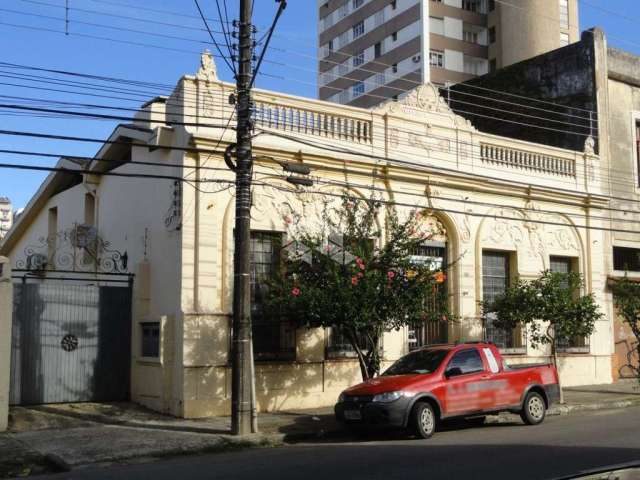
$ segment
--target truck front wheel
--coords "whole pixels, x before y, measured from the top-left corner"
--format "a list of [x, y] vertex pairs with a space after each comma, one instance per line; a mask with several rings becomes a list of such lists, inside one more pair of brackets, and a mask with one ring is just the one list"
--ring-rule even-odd
[[417, 402], [413, 408], [411, 418], [411, 424], [410, 426], [415, 434], [419, 437], [424, 439], [428, 439], [434, 434], [436, 425], [436, 416], [433, 408], [428, 402]]
[[529, 392], [526, 397], [520, 415], [524, 423], [528, 425], [536, 425], [542, 423], [545, 418], [546, 412], [546, 405], [542, 396], [536, 392]]

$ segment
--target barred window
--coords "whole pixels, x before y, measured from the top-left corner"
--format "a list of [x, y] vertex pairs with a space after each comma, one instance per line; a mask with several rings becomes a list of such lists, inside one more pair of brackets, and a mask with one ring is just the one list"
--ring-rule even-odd
[[141, 357], [158, 358], [160, 353], [160, 322], [146, 322], [140, 324], [141, 328]]
[[283, 234], [276, 232], [251, 231], [251, 275], [250, 279], [251, 293], [251, 311], [254, 355], [257, 360], [295, 359], [295, 327], [292, 323], [268, 315], [266, 311], [266, 300], [268, 292], [268, 280], [274, 273], [280, 260], [280, 253], [283, 242]]
[[636, 272], [640, 272], [640, 249], [633, 248], [619, 247], [614, 246], [613, 250], [614, 270]]
[[[483, 300], [491, 302], [504, 293], [510, 284], [510, 254], [507, 252], [489, 251], [483, 251], [482, 258]], [[517, 328], [510, 331], [498, 328], [493, 325], [495, 318], [493, 314], [488, 314], [485, 319], [485, 337], [487, 341], [490, 341], [500, 348], [502, 353], [522, 353], [526, 352], [521, 329]]]
[[[357, 354], [345, 332], [341, 328], [333, 327], [327, 330], [327, 337], [326, 354], [327, 358], [356, 358]], [[360, 333], [357, 337], [358, 346], [365, 352], [367, 343], [365, 339], [365, 335]]]
[[[571, 353], [589, 353], [589, 339], [585, 337], [578, 336], [571, 338], [560, 337], [556, 339], [556, 347], [558, 352]], [[550, 256], [550, 271], [567, 274], [574, 271], [574, 260], [572, 257], [556, 256]], [[564, 287], [568, 287], [567, 283]]]
[[[448, 320], [445, 318], [436, 322], [432, 321], [426, 321], [418, 327], [409, 328], [408, 333], [408, 344], [410, 351], [428, 345], [446, 343], [448, 338]], [[428, 265], [434, 271], [443, 271], [446, 275], [446, 260], [447, 256], [446, 243], [444, 242], [429, 241], [418, 247], [411, 257], [412, 262], [417, 264]], [[442, 307], [441, 301], [446, 301], [447, 285], [446, 280], [438, 285], [437, 290], [433, 292], [433, 295], [425, 299], [425, 310], [432, 313]]]

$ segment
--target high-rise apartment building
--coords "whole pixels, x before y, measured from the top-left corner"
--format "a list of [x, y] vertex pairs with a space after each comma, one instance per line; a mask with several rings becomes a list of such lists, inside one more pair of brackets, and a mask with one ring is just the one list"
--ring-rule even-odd
[[371, 107], [385, 100], [398, 96], [422, 83], [431, 82], [438, 85], [457, 83], [577, 41], [579, 37], [577, 0], [318, 0], [319, 16], [319, 99], [362, 107]]
[[12, 225], [13, 221], [13, 216], [12, 205], [9, 199], [5, 197], [0, 197], [0, 239], [2, 239], [10, 229]]

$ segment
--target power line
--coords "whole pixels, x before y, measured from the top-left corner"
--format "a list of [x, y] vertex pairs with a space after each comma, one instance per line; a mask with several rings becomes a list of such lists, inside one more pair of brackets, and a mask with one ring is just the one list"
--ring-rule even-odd
[[[230, 70], [232, 72], [237, 76], [237, 72], [234, 65], [231, 64], [224, 55], [213, 35], [213, 34], [203, 13], [199, 4], [198, 0], [194, 0], [196, 6], [209, 35], [213, 43], [220, 55], [223, 59]], [[223, 30], [224, 32], [224, 25]], [[225, 36], [226, 39], [226, 33]]]
[[[507, 111], [512, 115], [531, 117], [534, 117], [527, 114], [511, 111]], [[383, 100], [387, 100], [387, 97], [382, 96], [378, 96], [368, 93], [363, 94], [367, 96], [377, 97]], [[545, 119], [552, 122], [570, 124], [569, 122], [562, 122], [557, 120], [551, 119]], [[494, 107], [489, 107], [482, 105], [478, 105], [479, 107], [484, 108], [488, 108], [494, 110], [501, 110]], [[559, 112], [547, 111], [556, 115], [569, 115]], [[292, 68], [300, 69], [306, 71], [311, 71], [310, 69], [306, 69], [295, 66]], [[577, 126], [580, 128], [591, 128], [589, 125], [589, 127], [581, 125], [572, 124]], [[334, 88], [339, 91], [341, 91], [344, 89], [339, 89], [335, 87], [324, 86], [327, 88]], [[501, 102], [505, 102], [505, 101], [498, 99], [491, 98], [494, 101]], [[540, 110], [538, 107], [528, 106], [526, 107]], [[396, 89], [405, 93], [405, 89], [398, 88]], [[473, 96], [474, 95], [465, 92], [461, 92], [462, 94], [469, 95]], [[154, 35], [154, 33], [148, 32], [140, 32], [149, 34]], [[33, 2], [36, 0], [22, 0], [25, 1]], [[348, 75], [340, 78], [345, 78], [349, 79]], [[411, 82], [417, 84], [419, 82]], [[387, 87], [389, 88], [397, 88], [395, 87]], [[514, 102], [506, 102], [512, 104]], [[558, 106], [557, 103], [553, 105]], [[37, 3], [43, 3], [42, 1]], [[570, 134], [572, 132], [566, 132]], [[270, 62], [273, 63], [278, 63], [276, 62]], [[563, 107], [566, 108], [571, 108], [569, 107]], [[292, 79], [295, 81], [297, 79]], [[277, 78], [279, 77], [273, 76]], [[173, 37], [176, 38], [180, 37]]]
[[[61, 114], [63, 119], [65, 114], [77, 117], [79, 116], [85, 118], [93, 118], [98, 116], [98, 114], [60, 111], [59, 109], [46, 109], [31, 107], [19, 107], [42, 112]], [[465, 145], [471, 147], [475, 147], [474, 143], [451, 139], [448, 137], [433, 135], [427, 135], [417, 132], [406, 130], [399, 130], [402, 132], [409, 133], [417, 137], [426, 138], [442, 139], [456, 144]], [[207, 118], [223, 119], [227, 120], [227, 124], [223, 127], [216, 125], [216, 128], [223, 128], [223, 135], [228, 126], [229, 120], [224, 117], [204, 117]], [[128, 117], [118, 117], [110, 115], [106, 115], [98, 118], [99, 120], [116, 118], [123, 119], [127, 119], [132, 120]], [[451, 153], [449, 149], [445, 150], [441, 150], [437, 146], [433, 146], [432, 150], [440, 150], [444, 153]], [[483, 157], [470, 153], [469, 156], [483, 160]], [[484, 169], [489, 168], [503, 174], [503, 170], [490, 168], [485, 166]], [[529, 175], [526, 173], [512, 172], [517, 175]], [[169, 122], [169, 124], [181, 124], [181, 122]], [[197, 123], [198, 126], [207, 126], [207, 124]], [[164, 121], [157, 121], [157, 123], [166, 124]], [[596, 177], [602, 177], [602, 175], [597, 174]], [[621, 182], [616, 182], [612, 180], [613, 183], [623, 183]], [[626, 181], [626, 183], [634, 183], [632, 182]], [[106, 109], [111, 107], [105, 106]], [[291, 126], [295, 128], [295, 124]], [[466, 164], [468, 165], [473, 166], [472, 164]], [[463, 165], [467, 163], [462, 162]]]
[[[41, 108], [7, 104], [0, 104], [0, 108], [8, 108], [12, 109], [60, 114], [79, 117], [87, 117], [113, 120], [138, 121], [135, 117], [130, 117], [93, 113], [89, 114], [80, 112], [74, 112], [56, 109]], [[201, 127], [216, 128], [224, 128], [224, 125], [192, 122], [183, 122], [160, 120], [153, 120], [149, 118], [144, 120], [145, 123], [148, 123], [164, 125], [175, 125]]]
[[[541, 117], [497, 108], [495, 107], [490, 107], [479, 103], [467, 102], [460, 100], [455, 100], [459, 103], [476, 106], [478, 107], [506, 113], [513, 115], [522, 116], [559, 123], [575, 126], [581, 128], [590, 129], [591, 126], [575, 124]], [[489, 97], [485, 97], [465, 92], [457, 92], [462, 94], [479, 98], [500, 102], [502, 100]], [[477, 116], [484, 116], [474, 112], [467, 112], [458, 108], [461, 113], [466, 113]], [[554, 129], [554, 131], [558, 131], [569, 134], [576, 134], [578, 133], [564, 130]], [[500, 121], [506, 121], [506, 120], [487, 115], [483, 118], [491, 118]], [[544, 127], [539, 125], [535, 125], [536, 128], [540, 128], [549, 129], [549, 127]], [[527, 126], [531, 126], [531, 124], [520, 122], [520, 124]], [[512, 119], [508, 123], [515, 123]], [[521, 105], [510, 102], [513, 105]], [[552, 112], [558, 114], [558, 112]]]
[[[286, 139], [315, 148], [329, 151], [374, 159], [403, 166], [410, 166], [421, 170], [430, 169], [442, 172], [447, 172], [459, 176], [470, 175], [468, 173], [450, 168], [421, 164], [405, 160], [382, 156], [341, 148], [337, 148], [302, 139], [298, 137], [284, 134], [278, 132], [263, 130], [262, 134], [270, 135]], [[575, 195], [577, 190], [566, 189], [553, 186], [535, 185], [538, 188], [567, 193]], [[584, 193], [590, 195], [629, 202], [636, 203], [640, 203], [640, 200], [638, 200], [602, 194]], [[504, 183], [519, 185], [528, 188], [535, 186], [530, 183], [512, 180], [504, 181]], [[473, 177], [477, 179], [482, 179], [492, 181], [501, 181], [492, 177], [473, 172]]]
[[[87, 174], [99, 176], [105, 176], [152, 179], [158, 180], [170, 180], [183, 182], [188, 181], [181, 177], [168, 175], [150, 174], [142, 174], [118, 172], [111, 171], [107, 172], [73, 169], [62, 167], [50, 167], [4, 163], [0, 163], [0, 168], [8, 169], [42, 171], [55, 172], [66, 174], [77, 175]], [[218, 179], [195, 179], [188, 182], [201, 183], [232, 183], [234, 181]]]
[[[426, 209], [434, 212], [451, 213], [474, 217], [487, 218], [517, 221], [523, 223], [531, 223], [556, 226], [571, 227], [578, 229], [601, 231], [616, 233], [625, 233], [640, 234], [640, 231], [634, 230], [618, 229], [606, 227], [600, 227], [589, 225], [574, 225], [558, 222], [554, 222], [537, 219], [529, 218], [510, 217], [502, 215], [491, 214], [429, 206], [422, 204], [418, 204], [391, 200], [377, 199], [378, 202], [387, 205]], [[341, 194], [322, 191], [304, 189], [305, 193], [317, 194], [323, 196], [330, 196], [355, 200], [360, 200], [362, 198], [346, 194]], [[266, 186], [290, 193], [296, 193], [297, 190], [286, 188], [279, 185], [266, 183]], [[520, 208], [507, 205], [496, 205], [497, 208], [510, 209], [518, 210]], [[349, 184], [345, 184], [345, 188], [349, 188]]]
[[[119, 26], [100, 24], [102, 23], [89, 22], [75, 19], [71, 21], [74, 24], [83, 25], [114, 30], [123, 31], [152, 36], [202, 44], [208, 44], [210, 43], [202, 40], [187, 38], [155, 32], [151, 32]], [[65, 21], [65, 18], [29, 12], [26, 12], [4, 8], [0, 8], [0, 11], [3, 11], [20, 15], [47, 19], [59, 21]], [[164, 22], [157, 22], [149, 20], [138, 20], [148, 23], [165, 26], [172, 26], [172, 24], [168, 24]], [[122, 17], [118, 15], [117, 17]]]
[[[312, 169], [344, 174], [352, 174], [355, 176], [370, 177], [374, 180], [395, 180], [407, 183], [416, 183], [426, 187], [430, 186], [428, 181], [416, 179], [408, 179], [404, 177], [378, 174], [374, 172], [366, 173], [356, 170], [340, 168], [339, 169], [314, 165]], [[588, 215], [580, 213], [568, 213], [565, 211], [560, 211], [526, 207], [516, 207], [520, 210], [538, 214], [567, 215], [572, 217], [596, 220], [612, 221], [612, 217], [606, 217], [594, 215]], [[360, 184], [349, 181], [324, 180], [317, 175], [312, 181], [321, 184], [353, 188], [365, 188], [369, 190], [383, 193], [387, 193], [388, 189], [368, 185]], [[483, 201], [475, 201], [464, 198], [446, 197], [431, 194], [426, 197], [430, 200], [439, 200], [468, 205], [475, 205], [499, 208], [505, 206], [499, 204]], [[608, 207], [597, 207], [598, 210], [640, 214], [640, 211]], [[403, 186], [402, 194], [416, 197], [425, 198], [425, 191], [412, 191]], [[564, 206], [568, 206], [578, 208], [585, 208], [585, 206], [580, 204], [564, 201], [555, 200], [546, 202]], [[638, 219], [613, 219], [613, 221], [625, 223], [639, 223]], [[471, 190], [475, 193], [481, 193], [476, 190]]]
[[[73, 159], [91, 162], [98, 162], [112, 164], [117, 164], [117, 166], [126, 165], [141, 165], [168, 168], [193, 168], [182, 164], [129, 160], [122, 160], [101, 158], [75, 155], [69, 155], [57, 153], [41, 152], [18, 150], [4, 149], [0, 149], [0, 153], [23, 156], [63, 159]], [[228, 169], [226, 168], [198, 166], [197, 170], [220, 171], [228, 171]]]
[[[190, 18], [200, 20], [200, 16], [191, 15], [176, 11], [172, 10], [164, 10], [146, 7], [144, 7], [137, 5], [132, 5], [125, 3], [106, 0], [88, 0], [94, 3], [104, 4], [109, 5], [123, 7], [136, 10], [145, 11], [156, 13], [164, 14], [172, 16], [177, 16], [186, 18]], [[208, 22], [218, 23], [222, 23], [219, 19], [207, 18]], [[225, 23], [230, 24], [228, 21]]]
[[[99, 16], [115, 18], [149, 24], [165, 26], [192, 31], [196, 30], [204, 32], [208, 32], [206, 29], [173, 23], [151, 20], [148, 18], [141, 18], [124, 15], [74, 7], [69, 7], [68, 10]], [[37, 0], [18, 0], [22, 2], [53, 8], [66, 9], [64, 5], [53, 4]], [[21, 13], [26, 15], [39, 16], [38, 14], [19, 12], [13, 12], [16, 13]], [[217, 34], [222, 34], [222, 31], [212, 31]], [[55, 18], [53, 19], [64, 21], [64, 18]], [[75, 19], [74, 23], [79, 23]]]

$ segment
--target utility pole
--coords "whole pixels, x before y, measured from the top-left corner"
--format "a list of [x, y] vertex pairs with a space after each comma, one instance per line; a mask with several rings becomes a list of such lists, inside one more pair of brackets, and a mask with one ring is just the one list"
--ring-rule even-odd
[[252, 0], [240, 0], [239, 49], [237, 84], [237, 145], [235, 222], [234, 241], [234, 268], [232, 365], [232, 435], [244, 435], [255, 432], [257, 428], [255, 413], [255, 389], [250, 308], [250, 223], [251, 201], [252, 152], [251, 100], [253, 45]]

